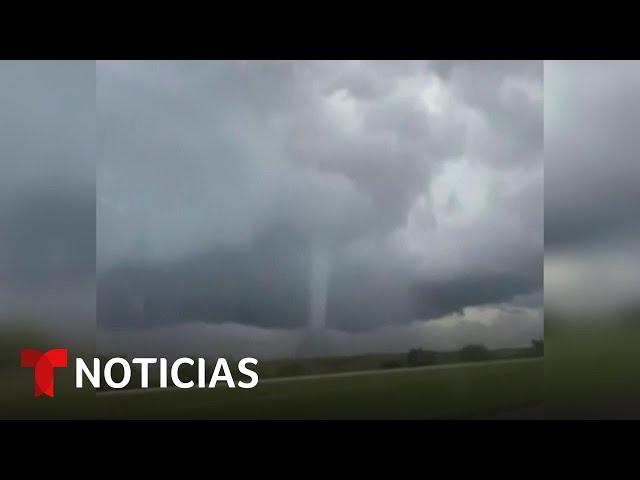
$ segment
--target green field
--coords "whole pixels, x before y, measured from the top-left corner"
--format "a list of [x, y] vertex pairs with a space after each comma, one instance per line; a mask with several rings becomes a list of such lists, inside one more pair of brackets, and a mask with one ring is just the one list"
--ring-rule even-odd
[[425, 356], [421, 358], [416, 358], [414, 362], [410, 362], [408, 352], [396, 353], [381, 353], [341, 356], [331, 356], [304, 358], [286, 358], [261, 361], [258, 365], [256, 370], [262, 379], [280, 377], [326, 374], [409, 367], [435, 365], [442, 365], [475, 361], [501, 360], [523, 358], [539, 357], [542, 353], [530, 347], [491, 349], [480, 353], [480, 356], [466, 355], [460, 350], [446, 351], [440, 351], [418, 350]]
[[[93, 388], [75, 389], [74, 368], [56, 370], [55, 397], [33, 397], [33, 370], [19, 368], [19, 347], [24, 344], [44, 349], [58, 343], [26, 331], [0, 337], [0, 350], [5, 356], [0, 359], [0, 419], [233, 419], [394, 419], [467, 418], [484, 417], [542, 404], [544, 392], [544, 361], [542, 357], [530, 358], [536, 353], [529, 348], [495, 350], [487, 352], [487, 361], [466, 362], [461, 352], [439, 352], [432, 359], [435, 365], [407, 367], [407, 353], [268, 360], [260, 363], [260, 384], [254, 389], [229, 389], [224, 386], [213, 389], [116, 391], [96, 393]], [[67, 345], [75, 355], [91, 359], [95, 354], [93, 345]]]
[[[471, 346], [471, 352], [462, 349], [450, 351], [432, 351], [416, 349], [400, 353], [373, 353], [353, 355], [310, 357], [294, 357], [260, 360], [254, 370], [262, 380], [285, 377], [298, 377], [385, 370], [427, 366], [448, 365], [469, 362], [477, 362], [541, 357], [543, 353], [532, 346], [489, 350], [481, 346]], [[140, 370], [135, 364], [132, 368], [132, 381], [124, 388], [129, 389], [139, 389], [141, 384], [141, 375]], [[180, 373], [183, 381], [198, 381], [197, 372], [194, 368], [183, 368]], [[160, 378], [158, 369], [151, 369], [148, 375], [150, 387], [160, 387]], [[217, 358], [209, 358], [205, 370], [208, 379], [212, 374]], [[236, 360], [228, 358], [230, 369], [235, 379], [242, 374], [238, 373]], [[123, 371], [116, 367], [115, 372], [116, 378], [122, 378]], [[99, 391], [112, 390], [103, 383]], [[117, 356], [127, 357], [119, 353]], [[106, 362], [107, 356], [102, 361]]]
[[555, 318], [547, 321], [545, 327], [546, 354], [545, 361], [545, 416], [551, 419], [582, 418], [596, 419], [619, 418], [640, 418], [640, 326], [638, 321], [640, 314], [636, 314], [633, 318], [634, 322], [625, 322], [624, 316], [613, 315], [592, 322], [586, 327], [577, 328], [578, 322], [563, 324]]
[[543, 358], [443, 366], [425, 367], [299, 378], [265, 380], [252, 390], [220, 388], [212, 389], [124, 391], [95, 394], [92, 389], [79, 391], [61, 387], [55, 398], [33, 398], [23, 394], [24, 400], [3, 410], [3, 418], [8, 414], [14, 418], [56, 418], [155, 419], [410, 419], [469, 418], [496, 414], [543, 403], [544, 375]]

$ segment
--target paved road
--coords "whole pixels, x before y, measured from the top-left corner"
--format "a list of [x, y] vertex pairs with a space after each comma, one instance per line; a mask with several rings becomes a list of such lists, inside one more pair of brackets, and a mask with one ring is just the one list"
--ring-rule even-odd
[[[542, 357], [531, 358], [489, 361], [481, 362], [469, 362], [438, 365], [419, 367], [408, 367], [389, 369], [366, 370], [351, 372], [347, 372], [328, 374], [305, 375], [289, 377], [269, 378], [260, 381], [259, 385], [265, 384], [280, 383], [295, 381], [317, 380], [372, 375], [381, 375], [405, 372], [416, 372], [430, 370], [443, 370], [468, 367], [478, 368], [493, 365], [534, 362], [539, 362], [544, 361]], [[128, 395], [149, 393], [159, 391], [181, 391], [181, 389], [174, 387], [164, 388], [155, 387], [144, 389], [127, 389], [98, 392], [96, 396], [121, 395]], [[221, 383], [220, 386], [225, 387], [227, 383]]]

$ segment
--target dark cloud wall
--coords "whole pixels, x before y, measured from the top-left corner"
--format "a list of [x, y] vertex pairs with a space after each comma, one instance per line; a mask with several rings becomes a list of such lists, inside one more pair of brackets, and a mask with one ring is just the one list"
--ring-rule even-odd
[[543, 245], [542, 62], [509, 63], [344, 62], [99, 62], [97, 68], [98, 158], [97, 170], [98, 320], [101, 327], [149, 326], [193, 321], [242, 323], [267, 327], [297, 327], [308, 324], [311, 248], [319, 242], [329, 253], [331, 264], [326, 324], [334, 329], [359, 330], [437, 317], [475, 305], [502, 303], [541, 290]]

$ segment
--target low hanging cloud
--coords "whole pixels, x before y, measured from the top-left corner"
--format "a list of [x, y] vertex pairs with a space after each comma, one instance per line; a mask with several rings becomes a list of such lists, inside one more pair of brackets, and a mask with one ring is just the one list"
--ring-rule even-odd
[[[393, 352], [405, 352], [415, 347], [440, 351], [455, 350], [469, 344], [483, 344], [489, 348], [528, 347], [532, 339], [540, 339], [543, 335], [542, 310], [536, 309], [499, 305], [491, 307], [467, 307], [461, 314], [454, 314], [429, 321], [411, 322], [405, 325], [388, 325], [361, 332], [346, 332], [342, 330], [328, 330], [325, 334], [326, 349], [334, 355], [346, 355]], [[194, 322], [187, 324], [158, 326], [129, 332], [125, 335], [118, 331], [99, 330], [96, 340], [98, 350], [105, 354], [178, 358], [185, 355], [198, 355], [206, 357], [226, 356], [241, 357], [253, 355], [261, 359], [289, 357], [304, 354], [300, 347], [308, 337], [305, 328], [286, 329], [272, 327], [266, 328], [236, 323], [226, 323], [216, 324]]]
[[[150, 328], [197, 322], [216, 324], [234, 323], [263, 328], [297, 329], [309, 325], [310, 305], [317, 304], [325, 280], [327, 293], [323, 324], [337, 331], [362, 331], [442, 317], [478, 305], [508, 304], [518, 298], [541, 298], [543, 261], [542, 62], [248, 62], [97, 62], [98, 160], [97, 164], [98, 320], [100, 328]], [[324, 258], [326, 275], [314, 274], [312, 258]]]

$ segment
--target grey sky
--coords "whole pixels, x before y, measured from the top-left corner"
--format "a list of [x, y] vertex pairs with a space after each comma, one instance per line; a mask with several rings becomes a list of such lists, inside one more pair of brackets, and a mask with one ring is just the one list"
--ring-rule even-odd
[[98, 326], [150, 328], [198, 322], [286, 329], [304, 328], [308, 321], [311, 246], [321, 244], [331, 261], [328, 290], [327, 327], [339, 332], [370, 331], [465, 312], [466, 318], [480, 305], [490, 305], [497, 319], [508, 308], [540, 309], [541, 303], [543, 252], [543, 62], [97, 62], [98, 155], [97, 159]]
[[612, 308], [637, 299], [640, 280], [640, 218], [638, 214], [640, 169], [637, 120], [640, 116], [640, 61], [581, 62], [545, 62], [545, 163], [545, 300], [548, 306], [559, 308]]
[[608, 237], [618, 237], [627, 233], [640, 230], [640, 217], [634, 213], [638, 198], [637, 180], [640, 176], [640, 164], [637, 160], [638, 143], [636, 121], [640, 113], [640, 62], [546, 62], [545, 144], [548, 157], [545, 200], [546, 246], [549, 251], [568, 246], [572, 248], [595, 240], [606, 241]]
[[94, 326], [95, 290], [95, 62], [33, 61], [0, 61], [0, 317], [11, 318], [16, 315], [69, 320], [69, 314], [83, 316], [76, 319]]

